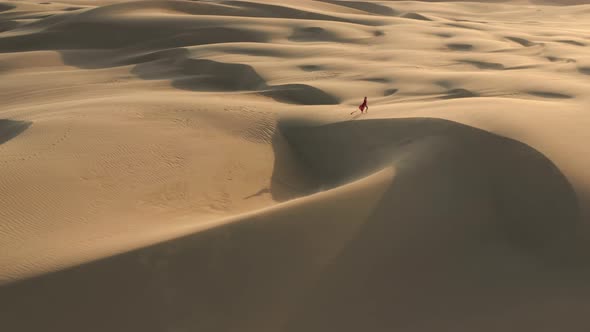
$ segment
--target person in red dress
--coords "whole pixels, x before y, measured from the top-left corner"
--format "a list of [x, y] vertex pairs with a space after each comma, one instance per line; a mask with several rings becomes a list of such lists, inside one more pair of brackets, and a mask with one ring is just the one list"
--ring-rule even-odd
[[359, 104], [359, 108], [361, 112], [362, 113], [366, 111], [367, 113], [368, 111], [367, 98], [365, 95], [363, 103], [360, 106]]

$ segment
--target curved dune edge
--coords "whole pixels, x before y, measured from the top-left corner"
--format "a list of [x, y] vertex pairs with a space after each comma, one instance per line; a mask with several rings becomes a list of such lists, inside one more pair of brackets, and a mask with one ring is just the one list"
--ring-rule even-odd
[[[499, 331], [586, 331], [588, 313], [590, 181], [587, 149], [590, 99], [589, 6], [532, 6], [515, 3], [450, 3], [334, 1], [146, 1], [74, 0], [67, 3], [15, 1], [0, 4], [0, 324], [16, 331], [238, 331]], [[353, 113], [363, 96], [369, 97], [369, 114]]]

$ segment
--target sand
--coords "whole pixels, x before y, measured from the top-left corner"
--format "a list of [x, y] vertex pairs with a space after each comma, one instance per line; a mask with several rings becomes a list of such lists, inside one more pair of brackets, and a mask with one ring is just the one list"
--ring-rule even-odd
[[[8, 331], [406, 331], [588, 331], [590, 309], [590, 154], [590, 6], [576, 1], [407, 2], [403, 1], [124, 1], [77, 0], [61, 2], [1, 1], [0, 7], [0, 329]], [[369, 113], [353, 112], [367, 95]]]

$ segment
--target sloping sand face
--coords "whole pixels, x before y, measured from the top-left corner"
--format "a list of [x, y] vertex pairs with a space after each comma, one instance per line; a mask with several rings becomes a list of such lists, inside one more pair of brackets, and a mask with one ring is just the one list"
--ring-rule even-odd
[[[590, 120], [590, 5], [556, 6], [510, 2], [486, 3], [323, 1], [58, 1], [56, 2], [11, 1], [0, 3], [0, 314], [0, 328], [12, 331], [517, 331], [587, 331], [590, 308], [590, 266], [588, 230], [590, 187], [588, 148]], [[353, 113], [366, 95], [370, 101], [368, 114]]]

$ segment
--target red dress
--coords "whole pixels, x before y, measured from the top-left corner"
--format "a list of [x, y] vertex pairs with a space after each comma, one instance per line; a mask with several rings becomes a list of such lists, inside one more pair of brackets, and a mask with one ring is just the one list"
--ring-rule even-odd
[[360, 106], [359, 104], [359, 109], [360, 109], [362, 113], [367, 106], [367, 99], [365, 98], [363, 103]]

